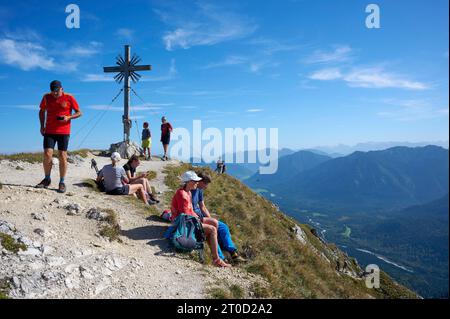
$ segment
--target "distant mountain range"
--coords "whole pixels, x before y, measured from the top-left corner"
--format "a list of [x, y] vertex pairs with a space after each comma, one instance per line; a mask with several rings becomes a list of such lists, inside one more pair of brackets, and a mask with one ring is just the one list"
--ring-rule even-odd
[[333, 146], [319, 146], [312, 148], [312, 150], [319, 151], [329, 155], [333, 157], [349, 155], [350, 154], [357, 151], [366, 152], [370, 151], [383, 150], [390, 148], [401, 146], [408, 147], [423, 147], [429, 145], [433, 145], [442, 147], [448, 149], [449, 147], [449, 141], [434, 141], [432, 142], [375, 142], [371, 142], [359, 143], [352, 146], [341, 144]]
[[368, 251], [373, 251], [403, 265], [413, 272], [391, 269], [398, 280], [420, 292], [423, 296], [430, 297], [448, 296], [448, 268], [449, 210], [448, 203], [449, 181], [449, 150], [441, 147], [429, 145], [422, 147], [395, 147], [383, 150], [364, 152], [358, 151], [346, 156], [334, 158], [315, 150], [304, 150], [280, 158], [277, 173], [270, 175], [261, 175], [257, 173], [244, 181], [247, 185], [261, 193], [297, 219], [308, 220], [314, 219], [313, 226], [320, 225], [325, 230], [328, 238], [337, 243], [356, 249], [362, 248]]
[[[224, 154], [220, 157], [225, 160], [226, 166], [226, 170], [228, 174], [237, 178], [240, 180], [245, 180], [253, 175], [258, 172], [260, 166], [264, 166], [267, 164], [262, 164], [259, 160], [257, 152], [256, 155], [256, 163], [248, 163], [249, 155], [249, 150], [244, 152], [239, 152], [232, 154]], [[190, 163], [202, 166], [208, 166], [215, 171], [216, 168], [216, 163], [207, 163], [202, 160], [198, 159], [191, 158]], [[295, 153], [295, 151], [287, 148], [283, 148], [278, 150], [278, 159], [288, 155]], [[238, 158], [243, 158], [245, 162], [243, 163], [236, 163]], [[266, 154], [268, 154], [275, 151], [272, 149], [265, 149]], [[233, 158], [233, 162], [229, 162], [227, 158]]]
[[[277, 200], [285, 205], [309, 208], [321, 209], [329, 212], [343, 210], [347, 212], [376, 211], [397, 210], [409, 206], [428, 202], [443, 196], [448, 193], [449, 178], [448, 165], [448, 150], [435, 146], [427, 146], [417, 148], [397, 147], [381, 151], [357, 152], [347, 156], [328, 160], [318, 164], [311, 168], [298, 173], [294, 166], [286, 167], [282, 170], [290, 170], [293, 174], [286, 179], [279, 181], [268, 190], [277, 195]], [[248, 185], [256, 187], [253, 183]]]
[[247, 185], [253, 188], [269, 189], [276, 191], [275, 187], [290, 180], [295, 175], [312, 168], [333, 158], [329, 157], [331, 156], [321, 155], [311, 151], [299, 151], [279, 158], [278, 169], [275, 174], [260, 174], [257, 172], [244, 181]]

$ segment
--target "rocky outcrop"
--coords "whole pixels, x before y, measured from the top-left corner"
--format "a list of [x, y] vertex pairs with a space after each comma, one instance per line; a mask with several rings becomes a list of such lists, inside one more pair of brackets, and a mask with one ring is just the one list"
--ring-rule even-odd
[[121, 156], [123, 158], [129, 158], [133, 155], [139, 155], [143, 154], [143, 149], [135, 142], [128, 142], [130, 143], [122, 142], [118, 142], [120, 143], [111, 144], [109, 151], [110, 154], [114, 152], [118, 152]]

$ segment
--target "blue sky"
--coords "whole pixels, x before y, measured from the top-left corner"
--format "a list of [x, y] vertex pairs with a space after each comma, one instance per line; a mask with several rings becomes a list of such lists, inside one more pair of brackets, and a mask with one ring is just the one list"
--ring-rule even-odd
[[[377, 1], [381, 11], [381, 29], [369, 29], [365, 27], [366, 7], [371, 1], [350, 0], [220, 1], [126, 1], [75, 1], [81, 11], [81, 29], [67, 29], [65, 7], [71, 2], [61, 1], [20, 1], [0, 4], [0, 152], [41, 150], [42, 139], [39, 133], [38, 105], [51, 80], [60, 79], [66, 91], [75, 95], [85, 116], [72, 123], [71, 149], [82, 147], [103, 148], [122, 139], [121, 115], [122, 97], [118, 99], [87, 138], [86, 133], [121, 87], [109, 75], [103, 74], [103, 66], [114, 65], [115, 56], [123, 53], [123, 44], [130, 44], [133, 51], [154, 68], [151, 72], [141, 72], [143, 79], [133, 87], [146, 103], [132, 96], [133, 114], [141, 130], [143, 120], [149, 121], [154, 137], [154, 152], [160, 153], [159, 136], [160, 117], [165, 114], [175, 127], [192, 128], [192, 120], [201, 119], [203, 127], [279, 128], [279, 147], [302, 148], [322, 145], [349, 144], [371, 141], [407, 141], [412, 142], [448, 140], [449, 127], [448, 116], [449, 103], [448, 84], [449, 69], [448, 0], [415, 0]], [[132, 129], [132, 139], [138, 139], [135, 125]]]

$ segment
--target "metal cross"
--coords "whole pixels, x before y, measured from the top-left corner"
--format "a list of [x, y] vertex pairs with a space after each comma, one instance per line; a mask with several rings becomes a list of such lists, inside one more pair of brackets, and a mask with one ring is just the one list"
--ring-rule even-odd
[[118, 73], [113, 78], [119, 83], [124, 82], [124, 113], [122, 118], [124, 126], [124, 141], [129, 143], [130, 133], [130, 129], [132, 125], [131, 121], [129, 117], [130, 93], [130, 78], [134, 83], [138, 82], [142, 75], [137, 74], [136, 71], [147, 71], [151, 70], [151, 65], [136, 65], [142, 60], [135, 54], [130, 60], [130, 46], [125, 44], [125, 59], [120, 55], [116, 57], [116, 64], [119, 66], [109, 67], [104, 67], [104, 72], [109, 73]]

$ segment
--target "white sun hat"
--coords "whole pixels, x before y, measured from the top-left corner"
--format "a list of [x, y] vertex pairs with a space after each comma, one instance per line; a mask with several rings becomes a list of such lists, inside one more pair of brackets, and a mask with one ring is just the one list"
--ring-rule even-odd
[[183, 183], [186, 183], [190, 181], [201, 181], [202, 179], [193, 171], [186, 171], [181, 177], [181, 179]]

